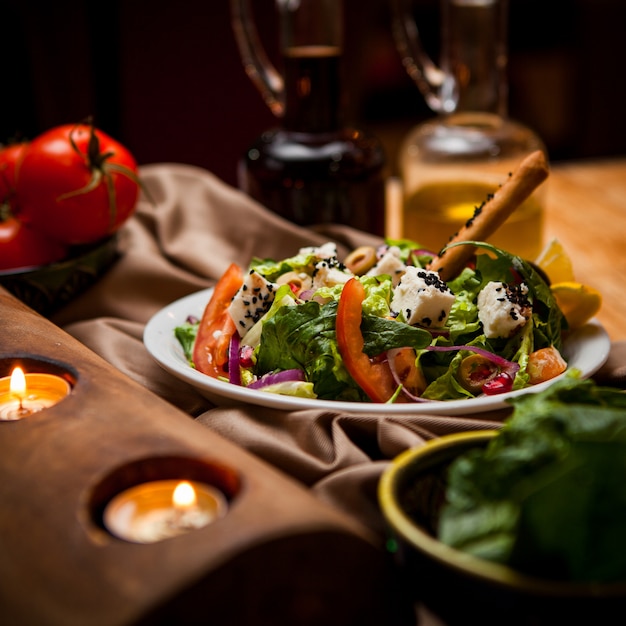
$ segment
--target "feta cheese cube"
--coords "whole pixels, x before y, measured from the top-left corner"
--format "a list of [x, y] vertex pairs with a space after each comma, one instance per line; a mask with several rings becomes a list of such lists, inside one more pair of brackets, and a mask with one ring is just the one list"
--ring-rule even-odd
[[313, 282], [312, 288], [315, 290], [321, 287], [331, 287], [340, 284], [344, 284], [355, 275], [334, 257], [317, 263], [312, 274]]
[[247, 276], [243, 284], [239, 290], [235, 295], [229, 307], [229, 314], [233, 320], [240, 336], [244, 336], [247, 331], [267, 312], [273, 302], [277, 285], [268, 281], [256, 271], [251, 270]]
[[393, 287], [397, 286], [406, 268], [405, 264], [400, 257], [400, 249], [396, 246], [390, 246], [384, 253], [374, 266], [368, 271], [366, 275], [371, 276], [379, 276], [385, 274], [391, 276]]
[[405, 322], [411, 325], [416, 324], [428, 327], [440, 327], [444, 325], [454, 302], [455, 297], [446, 284], [440, 278], [437, 272], [429, 271], [413, 266], [407, 266], [405, 271], [393, 293], [391, 304], [391, 310], [397, 314], [401, 314]]
[[313, 246], [301, 248], [299, 251], [299, 254], [309, 255], [313, 255], [321, 259], [327, 259], [337, 257], [337, 248], [335, 243], [332, 242], [328, 242], [318, 247]]
[[503, 282], [491, 281], [480, 292], [477, 299], [478, 317], [483, 327], [486, 337], [490, 339], [497, 338], [509, 338], [524, 325], [532, 312], [532, 307], [527, 297], [528, 287], [523, 283], [510, 286]]

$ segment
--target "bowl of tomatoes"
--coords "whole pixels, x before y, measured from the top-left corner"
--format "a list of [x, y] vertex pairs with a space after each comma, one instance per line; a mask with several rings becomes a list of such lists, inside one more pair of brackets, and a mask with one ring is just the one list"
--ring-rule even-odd
[[98, 280], [118, 257], [118, 231], [134, 212], [140, 189], [137, 162], [127, 148], [94, 126], [91, 120], [55, 127], [30, 140], [0, 147], [0, 285], [38, 312], [49, 316]]

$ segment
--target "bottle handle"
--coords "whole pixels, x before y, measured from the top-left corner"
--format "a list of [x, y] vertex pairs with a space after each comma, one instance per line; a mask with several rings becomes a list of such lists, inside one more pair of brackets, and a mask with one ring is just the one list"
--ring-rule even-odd
[[248, 76], [259, 91], [264, 101], [276, 117], [283, 117], [285, 109], [284, 81], [282, 76], [269, 59], [261, 42], [252, 14], [252, 8], [249, 0], [231, 0], [231, 20], [235, 38], [245, 71]]
[[[392, 0], [392, 31], [395, 43], [407, 73], [416, 84], [432, 111], [436, 113], [452, 113], [456, 108], [458, 97], [458, 91], [455, 79], [451, 72], [446, 71], [438, 66], [431, 58], [424, 48], [418, 28], [410, 9], [410, 0]], [[442, 11], [446, 11], [446, 3], [442, 1]], [[441, 17], [445, 24], [446, 14]], [[446, 44], [443, 40], [442, 46]]]

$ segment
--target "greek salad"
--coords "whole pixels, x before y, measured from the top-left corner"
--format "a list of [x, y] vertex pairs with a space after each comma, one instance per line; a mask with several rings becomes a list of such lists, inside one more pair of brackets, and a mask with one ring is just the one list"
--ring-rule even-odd
[[232, 263], [216, 285], [201, 319], [190, 317], [174, 331], [192, 368], [234, 385], [300, 397], [359, 402], [424, 402], [469, 399], [485, 394], [490, 395], [522, 389], [558, 376], [568, 367], [560, 351], [567, 323], [552, 294], [548, 282], [533, 264], [484, 242], [461, 242], [452, 245], [473, 245], [478, 252], [457, 277], [445, 283], [428, 266], [434, 255], [407, 240], [389, 240], [378, 248], [363, 246], [339, 260], [335, 243], [299, 249], [294, 256], [278, 260], [254, 258], [246, 270]]

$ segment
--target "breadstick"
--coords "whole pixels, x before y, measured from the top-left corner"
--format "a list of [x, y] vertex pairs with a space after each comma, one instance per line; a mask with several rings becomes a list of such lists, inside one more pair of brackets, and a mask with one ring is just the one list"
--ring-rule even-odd
[[[510, 177], [482, 206], [478, 207], [473, 217], [450, 239], [449, 243], [465, 241], [484, 241], [500, 227], [516, 208], [522, 204], [531, 194], [548, 176], [548, 167], [543, 151], [537, 151], [532, 153], [521, 162], [517, 169]], [[459, 245], [443, 251], [430, 262], [428, 269], [439, 272], [442, 280], [446, 281], [455, 277], [475, 252], [474, 246], [468, 245]]]

